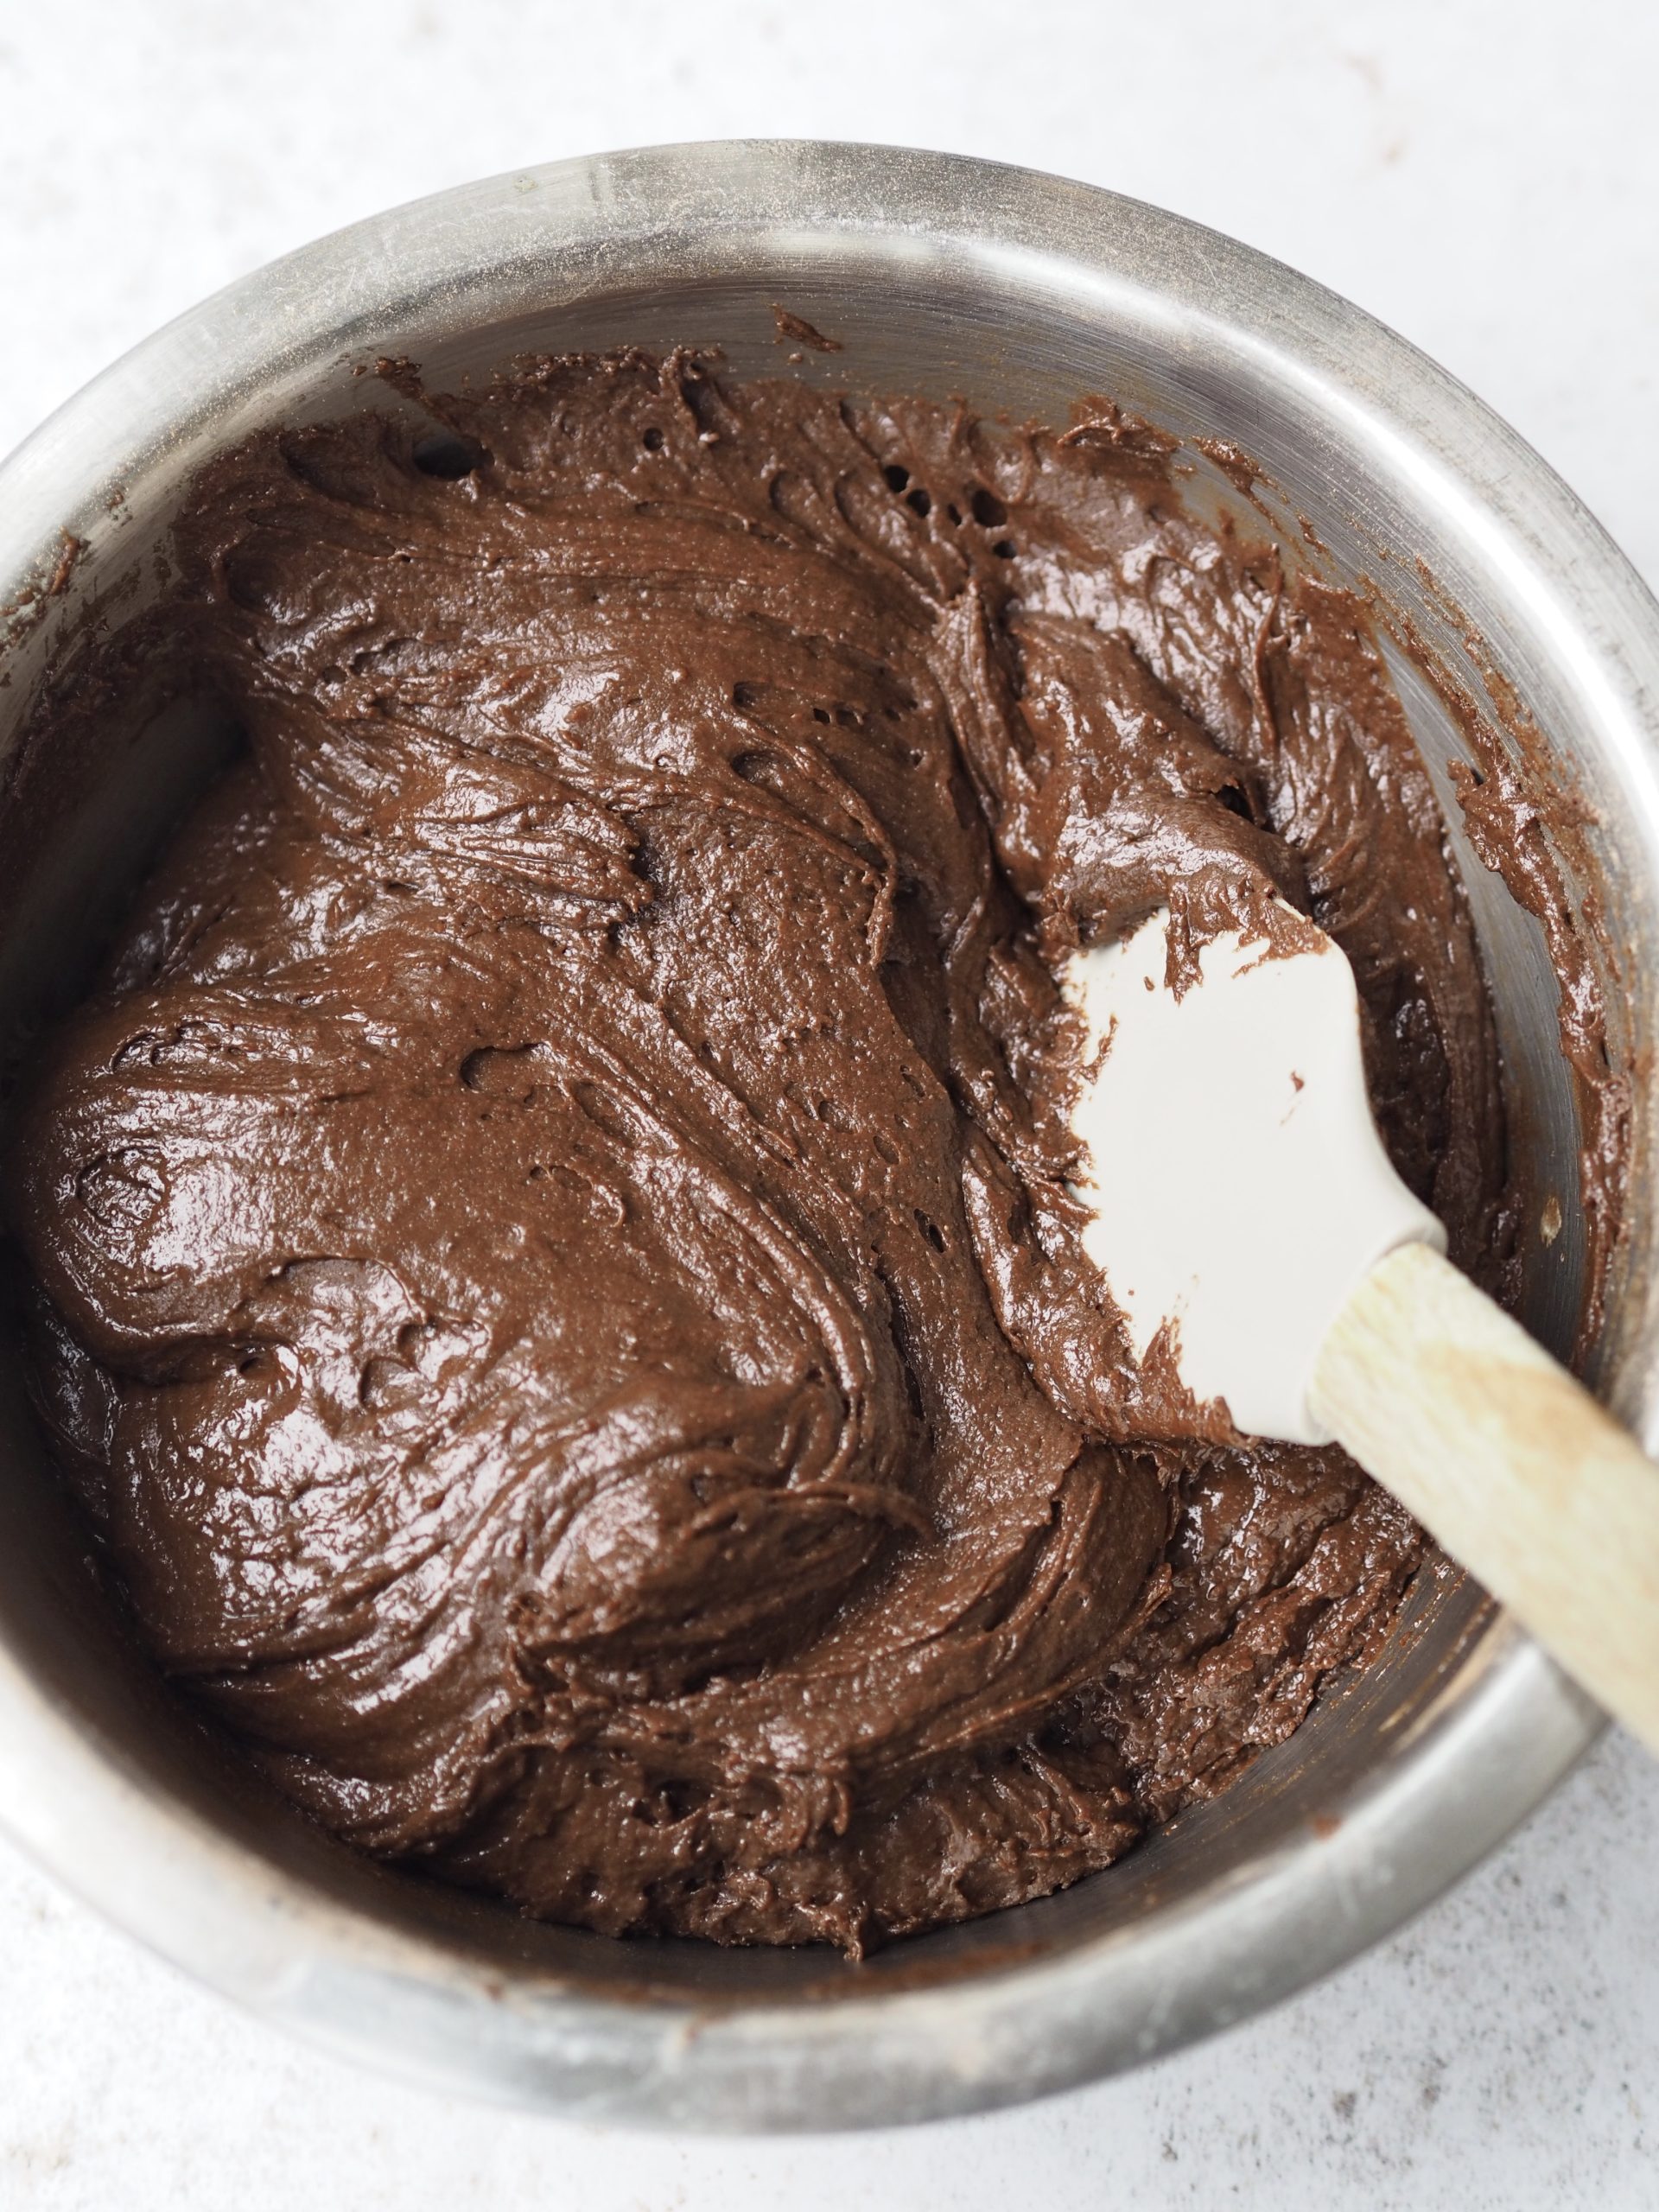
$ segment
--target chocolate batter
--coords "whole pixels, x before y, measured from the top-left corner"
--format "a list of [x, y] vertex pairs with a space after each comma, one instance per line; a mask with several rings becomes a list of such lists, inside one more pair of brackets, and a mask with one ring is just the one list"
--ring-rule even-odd
[[1395, 1160], [1477, 1268], [1500, 1259], [1507, 1230], [1496, 1046], [1468, 919], [1430, 787], [1356, 607], [1183, 509], [1165, 441], [1099, 402], [1064, 432], [999, 433], [948, 407], [727, 381], [693, 355], [545, 360], [479, 397], [434, 400], [427, 431], [375, 417], [262, 438], [207, 474], [180, 527], [179, 577], [146, 650], [240, 717], [248, 754], [182, 831], [88, 1005], [57, 1041], [10, 1161], [13, 1211], [42, 1292], [41, 1398], [157, 1658], [339, 1834], [591, 1928], [848, 1948], [1041, 1895], [1096, 1867], [1296, 1726], [1328, 1670], [1371, 1653], [1419, 1557], [1418, 1531], [1340, 1452], [1244, 1443], [1160, 1372], [1138, 1373], [1076, 1234], [1056, 962], [1166, 900], [1182, 947], [1283, 893], [1343, 944], [1363, 990], [1374, 1099]]

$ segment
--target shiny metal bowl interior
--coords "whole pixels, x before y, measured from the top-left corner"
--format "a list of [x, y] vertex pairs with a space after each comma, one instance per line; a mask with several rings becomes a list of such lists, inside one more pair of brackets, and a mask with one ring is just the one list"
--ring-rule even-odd
[[[785, 303], [845, 344], [791, 372], [863, 386], [967, 396], [981, 409], [1056, 418], [1084, 392], [1106, 392], [1182, 435], [1236, 440], [1282, 490], [1288, 542], [1306, 516], [1336, 577], [1378, 579], [1433, 652], [1478, 690], [1465, 620], [1595, 807], [1594, 864], [1613, 942], [1659, 965], [1658, 607], [1591, 518], [1522, 442], [1434, 366], [1353, 308], [1242, 246], [1148, 207], [1052, 178], [934, 155], [830, 145], [746, 143], [636, 152], [558, 165], [464, 188], [358, 226], [251, 276], [162, 331], [72, 401], [0, 470], [0, 603], [60, 569], [65, 528], [87, 542], [62, 591], [22, 610], [0, 685], [0, 751], [9, 752], [53, 641], [99, 596], [114, 619], [144, 597], [180, 485], [208, 454], [259, 424], [403, 403], [363, 365], [408, 354], [439, 385], [529, 348], [714, 341], [743, 373], [780, 369], [772, 303]], [[825, 1952], [741, 1953], [548, 1928], [353, 1856], [241, 1783], [199, 1729], [128, 1662], [45, 1463], [8, 1357], [0, 1394], [0, 1816], [47, 1866], [173, 1961], [314, 2039], [443, 2084], [607, 2120], [703, 2127], [824, 2127], [914, 2120], [1029, 2098], [1133, 2063], [1244, 2016], [1352, 1956], [1466, 1870], [1541, 1798], [1594, 1735], [1599, 1717], [1536, 1650], [1449, 1573], [1425, 1578], [1382, 1665], [1328, 1695], [1304, 1728], [1218, 1802], [1185, 1814], [1118, 1867], [1047, 1902], [893, 1948], [855, 1970]], [[227, 735], [178, 712], [144, 729], [112, 729], [73, 811], [0, 889], [0, 1011], [14, 1039], [79, 982], [92, 945]], [[1562, 1195], [1567, 1226], [1553, 1248], [1528, 1237], [1527, 1318], [1558, 1347], [1569, 1335], [1582, 1277], [1583, 1223], [1572, 1196], [1576, 1108], [1554, 1039], [1555, 983], [1538, 929], [1464, 852], [1497, 1005], [1528, 1185]], [[1622, 1412], [1640, 1424], [1656, 1408], [1650, 1007], [1613, 980], [1624, 1015], [1615, 1048], [1637, 1080], [1631, 1233], [1620, 1262], [1599, 1373]], [[1396, 677], [1435, 773], [1460, 745], [1435, 687], [1396, 654]], [[1229, 498], [1199, 467], [1195, 496]]]

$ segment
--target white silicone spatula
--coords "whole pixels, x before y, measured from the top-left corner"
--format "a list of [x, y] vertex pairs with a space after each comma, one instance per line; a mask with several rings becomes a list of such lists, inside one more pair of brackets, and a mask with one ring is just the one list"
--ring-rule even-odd
[[1393, 1173], [1374, 1125], [1363, 1080], [1357, 991], [1346, 957], [1312, 931], [1309, 949], [1284, 956], [1225, 934], [1202, 949], [1199, 979], [1178, 994], [1166, 982], [1168, 916], [1159, 912], [1125, 941], [1077, 954], [1066, 985], [1090, 1034], [1072, 1123], [1084, 1150], [1077, 1190], [1092, 1211], [1084, 1241], [1126, 1319], [1138, 1354], [1169, 1324], [1179, 1376], [1198, 1399], [1222, 1398], [1240, 1431], [1302, 1442], [1339, 1441], [1610, 1710], [1659, 1751], [1659, 1468], [1566, 1371], [1445, 1258], [1445, 1230]]

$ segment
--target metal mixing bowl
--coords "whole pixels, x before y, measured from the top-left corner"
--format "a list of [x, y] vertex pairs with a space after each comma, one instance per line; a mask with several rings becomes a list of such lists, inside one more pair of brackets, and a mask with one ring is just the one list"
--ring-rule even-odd
[[[1599, 895], [1635, 976], [1659, 965], [1659, 796], [1651, 735], [1659, 710], [1659, 609], [1593, 521], [1524, 443], [1433, 365], [1345, 302], [1229, 240], [1136, 203], [1047, 177], [931, 154], [759, 142], [651, 150], [569, 162], [457, 190], [356, 226], [259, 272], [181, 318], [87, 387], [0, 469], [0, 603], [55, 575], [60, 589], [22, 610], [0, 689], [0, 747], [10, 750], [54, 640], [97, 599], [112, 621], [155, 590], [155, 556], [183, 480], [210, 453], [259, 425], [401, 401], [362, 365], [406, 353], [439, 385], [525, 349], [717, 340], [742, 373], [780, 368], [771, 305], [781, 302], [845, 342], [798, 372], [1054, 418], [1083, 393], [1106, 391], [1179, 433], [1236, 440], [1312, 526], [1335, 575], [1377, 578], [1432, 652], [1478, 690], [1462, 639], [1468, 626], [1592, 803]], [[855, 1970], [826, 1952], [746, 1953], [550, 1928], [354, 1856], [235, 1779], [205, 1732], [130, 1662], [9, 1369], [0, 1392], [0, 1814], [45, 1866], [170, 1959], [310, 2037], [439, 2082], [595, 2118], [705, 2127], [823, 2127], [914, 2120], [1020, 2100], [1130, 2064], [1245, 2016], [1352, 1956], [1460, 1876], [1539, 1802], [1593, 1737], [1599, 1716], [1539, 1653], [1452, 1574], [1427, 1576], [1379, 1667], [1327, 1695], [1305, 1726], [1219, 1801], [1185, 1814], [1118, 1867], [1018, 1911], [894, 1946]], [[16, 838], [0, 888], [0, 1001], [11, 1033], [79, 987], [92, 942], [226, 735], [179, 710], [146, 729], [116, 728], [79, 769], [80, 804]], [[1573, 1174], [1576, 1104], [1555, 1044], [1555, 982], [1539, 930], [1464, 852], [1508, 1058], [1516, 1147], [1530, 1190], [1560, 1195], [1567, 1226], [1552, 1245], [1527, 1234], [1527, 1318], [1560, 1346], [1576, 1312], [1585, 1249]], [[1619, 1055], [1637, 1084], [1630, 1234], [1616, 1275], [1598, 1373], [1621, 1412], [1638, 1425], [1655, 1409], [1654, 1071], [1647, 996], [1617, 980]], [[1437, 688], [1397, 652], [1395, 675], [1434, 772], [1461, 747]], [[63, 530], [86, 541], [65, 580]]]

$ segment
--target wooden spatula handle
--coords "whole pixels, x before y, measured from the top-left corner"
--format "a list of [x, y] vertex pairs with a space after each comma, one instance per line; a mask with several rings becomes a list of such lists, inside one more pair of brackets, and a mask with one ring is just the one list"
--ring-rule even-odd
[[1309, 1402], [1315, 1416], [1611, 1712], [1659, 1752], [1659, 1468], [1570, 1375], [1440, 1254], [1414, 1243], [1394, 1251], [1371, 1271], [1348, 1303], [1322, 1346]]

